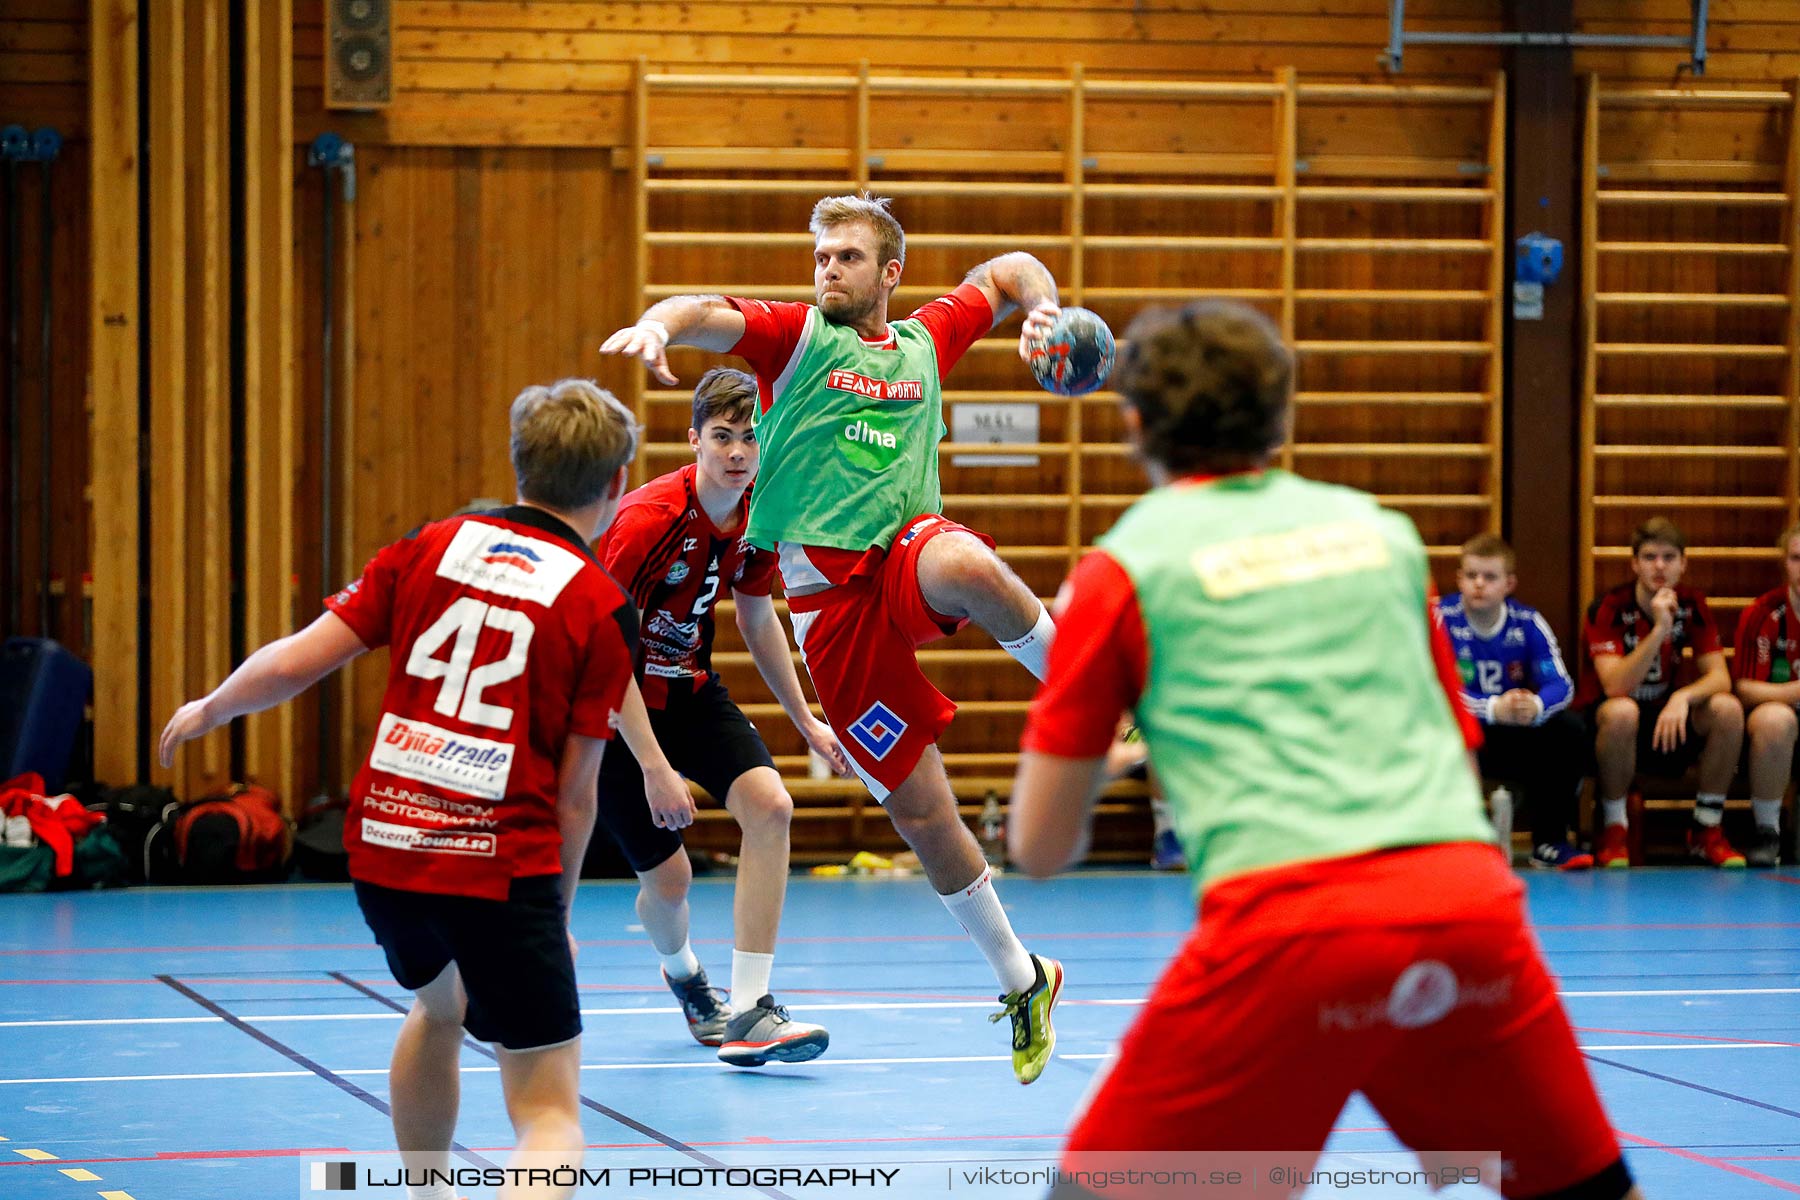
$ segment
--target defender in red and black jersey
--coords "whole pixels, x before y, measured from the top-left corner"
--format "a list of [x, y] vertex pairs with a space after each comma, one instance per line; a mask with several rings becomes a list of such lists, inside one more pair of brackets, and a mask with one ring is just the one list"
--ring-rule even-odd
[[1779, 541], [1786, 582], [1758, 598], [1741, 614], [1734, 645], [1733, 668], [1736, 692], [1747, 712], [1746, 729], [1749, 741], [1749, 774], [1756, 834], [1745, 856], [1750, 867], [1774, 867], [1780, 862], [1781, 838], [1779, 826], [1781, 807], [1796, 761], [1796, 744], [1800, 739], [1800, 619], [1800, 524], [1786, 530]]
[[[663, 708], [672, 682], [698, 686], [717, 678], [711, 667], [714, 608], [725, 588], [740, 596], [770, 597], [775, 571], [775, 555], [753, 548], [741, 535], [750, 500], [749, 488], [755, 465], [754, 429], [745, 432], [740, 458], [722, 463], [717, 472], [729, 487], [743, 486], [725, 521], [729, 533], [716, 526], [698, 495], [700, 468], [698, 462], [658, 478], [626, 495], [619, 516], [599, 548], [603, 561], [625, 584], [636, 607], [643, 612], [641, 690], [647, 707]], [[703, 453], [714, 445], [731, 446], [729, 422], [717, 421], [711, 440], [702, 433]]]
[[[775, 557], [743, 540], [758, 455], [752, 416], [756, 382], [744, 372], [720, 368], [707, 373], [696, 387], [689, 439], [697, 461], [630, 492], [601, 548], [602, 561], [628, 588], [643, 617], [642, 661], [620, 726], [631, 753], [608, 754], [601, 771], [599, 821], [620, 845], [641, 883], [637, 910], [697, 1042], [718, 1047], [721, 1060], [743, 1066], [805, 1061], [822, 1053], [829, 1041], [825, 1029], [788, 1019], [769, 991], [773, 954], [785, 894], [792, 803], [760, 735], [736, 705], [711, 665], [716, 605], [729, 588], [739, 628], [763, 677], [809, 746], [843, 775], [850, 770], [833, 732], [810, 713], [771, 596]], [[679, 831], [695, 818], [686, 776], [724, 804], [743, 830], [736, 886], [731, 1006], [712, 987], [689, 942], [687, 897], [692, 874]]]
[[521, 1151], [552, 1152], [559, 1164], [579, 1165], [583, 1143], [579, 1119], [580, 1017], [568, 920], [594, 815], [596, 774], [630, 682], [637, 640], [637, 611], [587, 546], [616, 512], [638, 435], [629, 410], [588, 380], [566, 380], [525, 390], [513, 403], [511, 445], [520, 498], [517, 505], [428, 524], [383, 549], [308, 628], [259, 649], [210, 695], [180, 708], [162, 733], [160, 761], [171, 766], [176, 748], [230, 720], [289, 699], [369, 648], [389, 646], [389, 673], [373, 745], [352, 786], [345, 835], [358, 902], [397, 982], [417, 994], [394, 1053], [390, 1091], [393, 1122], [408, 1170], [447, 1168], [456, 1097], [446, 1120], [443, 1080], [454, 1079], [464, 1031], [500, 1047], [502, 1081]]
[[[1660, 774], [1678, 776], [1698, 757], [1699, 785], [1689, 846], [1694, 857], [1719, 867], [1743, 867], [1744, 859], [1728, 844], [1721, 828], [1725, 794], [1735, 769], [1743, 731], [1743, 708], [1733, 693], [1716, 625], [1702, 593], [1678, 584], [1686, 568], [1685, 539], [1673, 522], [1654, 517], [1632, 535], [1634, 580], [1603, 593], [1589, 608], [1582, 638], [1585, 666], [1575, 699], [1594, 729], [1604, 827], [1595, 855], [1598, 866], [1616, 868], [1628, 867], [1627, 793], [1640, 766]], [[1684, 651], [1692, 651], [1696, 676], [1677, 686]]]
[[558, 875], [562, 868], [554, 799], [563, 746], [571, 734], [606, 741], [621, 706], [637, 639], [638, 614], [574, 529], [558, 517], [525, 504], [428, 524], [380, 551], [357, 581], [324, 602], [370, 648], [390, 646], [390, 672], [372, 749], [350, 789], [345, 838], [353, 878], [395, 889], [503, 900], [515, 878]]

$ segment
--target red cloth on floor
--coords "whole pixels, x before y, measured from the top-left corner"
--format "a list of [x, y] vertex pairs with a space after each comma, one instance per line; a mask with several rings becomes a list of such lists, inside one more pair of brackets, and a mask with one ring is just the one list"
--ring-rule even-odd
[[72, 874], [74, 845], [91, 830], [105, 821], [103, 814], [88, 811], [75, 797], [66, 794], [55, 797], [43, 796], [45, 785], [41, 776], [30, 772], [0, 784], [0, 814], [26, 817], [36, 837], [54, 851], [54, 874], [61, 878]]

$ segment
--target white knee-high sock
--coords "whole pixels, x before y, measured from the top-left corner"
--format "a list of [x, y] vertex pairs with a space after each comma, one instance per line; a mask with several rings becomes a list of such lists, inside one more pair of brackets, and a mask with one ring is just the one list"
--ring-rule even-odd
[[1005, 994], [1027, 990], [1036, 980], [1036, 970], [1027, 952], [1014, 932], [997, 896], [990, 869], [984, 868], [980, 876], [967, 886], [940, 898], [953, 916], [957, 919], [990, 964]]
[[1031, 629], [1021, 638], [1011, 641], [1000, 641], [999, 645], [1029, 670], [1040, 681], [1046, 678], [1048, 658], [1054, 635], [1054, 624], [1048, 612], [1040, 603], [1038, 619]]

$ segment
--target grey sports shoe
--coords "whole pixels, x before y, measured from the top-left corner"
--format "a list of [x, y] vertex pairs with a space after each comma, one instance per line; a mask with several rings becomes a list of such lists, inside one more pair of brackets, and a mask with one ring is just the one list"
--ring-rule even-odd
[[1781, 852], [1781, 839], [1778, 829], [1759, 825], [1746, 853], [1748, 866], [1760, 868], [1772, 868], [1779, 865]]
[[757, 1067], [771, 1061], [793, 1063], [808, 1061], [821, 1055], [829, 1045], [829, 1034], [823, 1027], [792, 1020], [783, 1007], [776, 1004], [772, 995], [763, 995], [754, 1006], [735, 1014], [727, 1025], [718, 1055], [723, 1062], [740, 1067]]
[[703, 968], [690, 978], [678, 981], [669, 977], [665, 969], [662, 973], [663, 979], [680, 1003], [690, 1032], [698, 1043], [709, 1046], [720, 1046], [733, 1014], [724, 994], [710, 986]]

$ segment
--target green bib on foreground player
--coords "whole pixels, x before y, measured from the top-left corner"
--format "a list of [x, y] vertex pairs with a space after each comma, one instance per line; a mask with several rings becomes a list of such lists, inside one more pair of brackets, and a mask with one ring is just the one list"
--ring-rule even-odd
[[808, 315], [792, 367], [776, 383], [773, 406], [759, 415], [755, 425], [761, 456], [746, 535], [755, 546], [772, 550], [777, 541], [854, 550], [888, 546], [901, 526], [915, 516], [942, 511], [936, 443], [945, 435], [936, 348], [925, 326], [913, 318], [889, 323], [898, 349], [874, 349], [864, 344], [855, 329], [830, 323], [813, 307]]
[[1131, 507], [1099, 542], [1133, 579], [1150, 646], [1147, 685], [1136, 714], [1199, 888], [1240, 872], [1397, 846], [1491, 839], [1457, 722], [1437, 675], [1429, 641], [1426, 551], [1412, 523], [1362, 492], [1270, 471], [1155, 489]]

